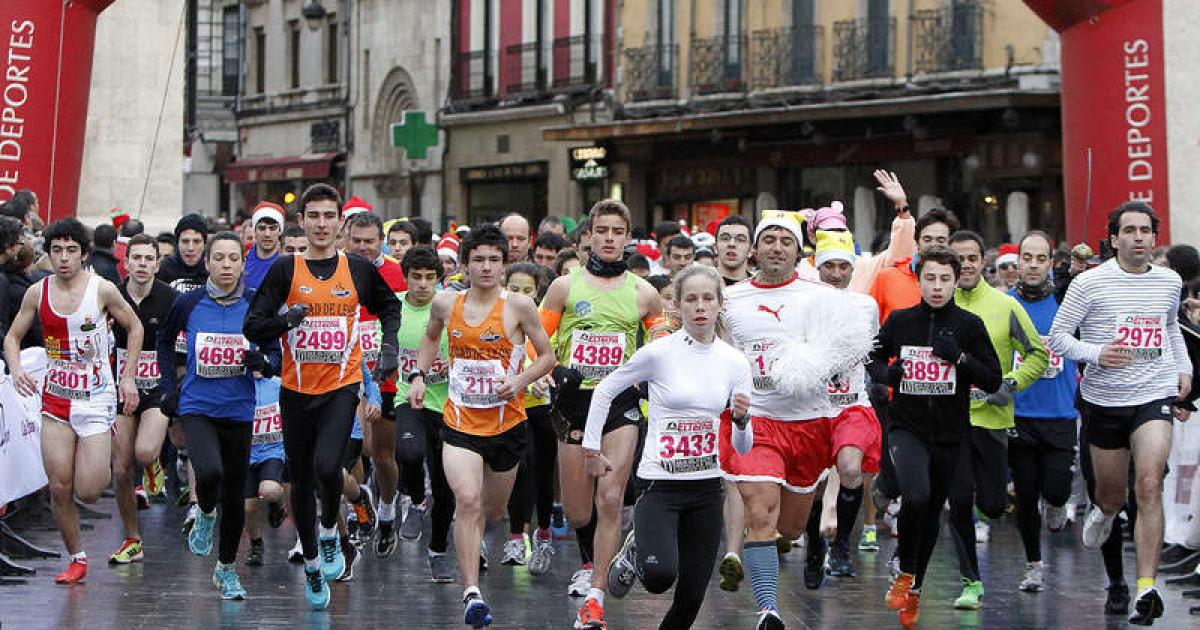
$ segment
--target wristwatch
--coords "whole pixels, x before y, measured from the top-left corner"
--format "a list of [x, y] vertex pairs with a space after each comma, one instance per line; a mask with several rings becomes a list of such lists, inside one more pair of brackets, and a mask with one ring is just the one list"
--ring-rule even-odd
[[425, 371], [418, 369], [413, 369], [405, 375], [405, 382], [411, 384], [416, 377], [420, 377], [424, 379], [426, 375]]

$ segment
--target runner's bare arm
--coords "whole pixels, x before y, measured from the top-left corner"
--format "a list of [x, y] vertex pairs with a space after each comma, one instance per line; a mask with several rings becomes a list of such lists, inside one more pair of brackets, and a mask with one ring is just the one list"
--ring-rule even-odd
[[663, 314], [663, 303], [660, 294], [649, 283], [640, 278], [637, 285], [637, 300], [640, 318], [647, 329], [651, 328], [657, 320], [657, 318]]
[[143, 344], [144, 330], [140, 321], [130, 305], [121, 295], [116, 286], [107, 281], [102, 281], [99, 290], [102, 306], [127, 333], [127, 356], [124, 373], [117, 377], [122, 382], [128, 380], [131, 385], [136, 375], [138, 359]]
[[33, 395], [37, 390], [37, 386], [32, 377], [24, 372], [20, 360], [20, 343], [31, 326], [41, 300], [43, 283], [39, 282], [31, 285], [25, 293], [18, 311], [4, 339], [4, 357], [19, 393], [26, 396]]

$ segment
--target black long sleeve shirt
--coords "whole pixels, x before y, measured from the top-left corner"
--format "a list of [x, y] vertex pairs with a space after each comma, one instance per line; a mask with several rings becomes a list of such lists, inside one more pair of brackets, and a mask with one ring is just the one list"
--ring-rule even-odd
[[[907, 428], [926, 440], [941, 443], [953, 443], [963, 440], [970, 425], [969, 389], [971, 384], [985, 391], [996, 391], [1001, 385], [1002, 375], [1000, 364], [983, 322], [979, 317], [959, 307], [952, 300], [941, 309], [934, 309], [923, 301], [915, 307], [893, 311], [880, 329], [877, 348], [872, 352], [868, 369], [874, 381], [895, 387], [888, 413], [891, 425]], [[900, 357], [902, 346], [930, 347], [937, 336], [952, 336], [964, 354], [962, 360], [955, 366], [956, 384], [953, 395], [904, 394], [900, 390], [898, 378], [889, 378], [889, 364]]]

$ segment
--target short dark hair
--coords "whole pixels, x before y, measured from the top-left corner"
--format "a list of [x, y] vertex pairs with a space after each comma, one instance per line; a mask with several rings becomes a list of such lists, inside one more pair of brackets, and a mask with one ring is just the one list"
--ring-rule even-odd
[[539, 234], [534, 245], [534, 248], [550, 249], [557, 253], [557, 252], [570, 246], [569, 242], [562, 236], [556, 233], [550, 232]]
[[407, 222], [414, 226], [417, 231], [417, 235], [414, 240], [414, 244], [433, 245], [433, 234], [432, 223], [421, 217], [412, 217]]
[[561, 276], [563, 271], [563, 267], [567, 261], [574, 259], [574, 260], [578, 261], [578, 254], [576, 250], [572, 248], [566, 248], [559, 251], [556, 257], [554, 268], [555, 276]]
[[111, 249], [117, 237], [117, 232], [116, 228], [109, 224], [99, 224], [93, 231], [93, 244], [95, 249]]
[[138, 219], [132, 218], [123, 223], [120, 229], [120, 236], [127, 238], [130, 238], [144, 232], [144, 224]]
[[352, 216], [349, 220], [347, 234], [350, 229], [361, 228], [376, 228], [379, 237], [382, 241], [384, 237], [383, 223], [381, 218], [377, 215], [371, 212], [362, 212]]
[[581, 241], [585, 233], [590, 233], [592, 224], [589, 218], [583, 218], [577, 225], [575, 229], [571, 234], [571, 238], [574, 243], [577, 244]]
[[505, 281], [513, 274], [518, 273], [528, 275], [534, 279], [535, 285], [535, 300], [539, 301], [542, 296], [548, 288], [551, 280], [547, 276], [545, 269], [534, 263], [525, 261], [522, 261], [514, 263], [507, 268], [505, 275]]
[[544, 231], [549, 227], [557, 226], [565, 230], [565, 226], [559, 217], [552, 215], [548, 215], [540, 221], [537, 229], [539, 233]]
[[1190, 245], [1174, 245], [1167, 251], [1166, 256], [1169, 267], [1178, 273], [1185, 284], [1189, 283], [1200, 275], [1200, 252], [1194, 247]]
[[1018, 243], [1018, 250], [1019, 252], [1023, 250], [1024, 243], [1029, 239], [1035, 237], [1041, 238], [1045, 240], [1049, 247], [1052, 256], [1054, 252], [1054, 242], [1050, 235], [1044, 231], [1035, 229], [1029, 231], [1022, 237]]
[[77, 219], [72, 216], [55, 222], [49, 226], [44, 234], [44, 240], [43, 247], [45, 252], [49, 254], [53, 242], [57, 240], [69, 240], [74, 241], [81, 246], [81, 252], [85, 255], [90, 252], [91, 246], [86, 227]]
[[177, 243], [173, 233], [164, 231], [159, 233], [155, 239], [160, 243], [164, 243], [169, 244], [173, 246]]
[[718, 225], [717, 229], [717, 233], [720, 234], [720, 228], [730, 225], [741, 226], [745, 227], [752, 236], [754, 231], [752, 224], [749, 219], [740, 215], [729, 215], [722, 220]]
[[643, 255], [639, 253], [631, 254], [626, 261], [626, 266], [628, 270], [641, 269], [650, 270], [650, 265], [649, 260]]
[[502, 261], [507, 264], [509, 253], [507, 239], [495, 224], [485, 223], [471, 229], [461, 243], [459, 258], [464, 266], [469, 260], [471, 251], [480, 246], [493, 246], [499, 248], [502, 253]]
[[696, 249], [694, 256], [697, 259], [705, 257], [716, 259], [716, 255], [714, 251], [710, 248], [706, 247], [700, 247]]
[[958, 230], [951, 234], [948, 241], [949, 245], [965, 242], [974, 242], [978, 246], [981, 256], [987, 251], [982, 238], [977, 232], [969, 230]]
[[439, 279], [443, 276], [444, 268], [437, 253], [432, 247], [425, 245], [416, 245], [408, 250], [404, 255], [401, 261], [401, 265], [403, 272], [406, 276], [413, 271], [420, 270], [435, 270]]
[[1130, 201], [1122, 204], [1115, 209], [1109, 214], [1107, 227], [1109, 237], [1119, 234], [1121, 218], [1127, 213], [1132, 212], [1145, 214], [1150, 218], [1152, 231], [1154, 234], [1158, 234], [1160, 222], [1160, 218], [1156, 214], [1151, 206], [1143, 202], [1135, 201]]
[[17, 220], [7, 216], [0, 216], [0, 250], [7, 250], [19, 242], [23, 234], [23, 224]]
[[23, 222], [28, 214], [29, 207], [26, 202], [15, 196], [3, 204], [0, 204], [0, 215], [13, 218]]
[[681, 234], [671, 238], [668, 242], [663, 253], [665, 255], [669, 255], [672, 249], [686, 249], [695, 250], [695, 243], [688, 237]]
[[921, 233], [929, 226], [938, 223], [946, 225], [951, 233], [958, 232], [961, 226], [959, 221], [952, 211], [942, 208], [933, 208], [921, 215], [916, 222], [914, 235], [919, 239]]
[[588, 217], [591, 223], [594, 223], [599, 216], [619, 216], [624, 222], [628, 230], [632, 225], [632, 221], [630, 212], [625, 204], [619, 200], [611, 198], [607, 198], [596, 202], [589, 211]]
[[126, 251], [130, 251], [134, 246], [141, 245], [151, 245], [154, 249], [156, 257], [160, 255], [161, 253], [158, 246], [158, 240], [144, 233], [140, 233], [132, 236], [127, 244]]
[[947, 265], [952, 268], [955, 278], [958, 278], [961, 274], [961, 263], [957, 254], [947, 247], [938, 245], [932, 247], [918, 258], [917, 264], [915, 272], [919, 279], [925, 264], [930, 263], [935, 263]]
[[671, 286], [672, 282], [671, 278], [669, 276], [662, 274], [649, 276], [646, 280], [656, 291], [660, 291], [664, 288]]
[[403, 232], [408, 235], [412, 244], [415, 245], [420, 244], [418, 228], [409, 220], [399, 220], [392, 223], [387, 232], [388, 236], [395, 232]]
[[281, 243], [283, 238], [307, 237], [307, 234], [303, 228], [304, 227], [294, 224], [288, 224], [285, 228], [281, 235]]
[[38, 201], [34, 192], [27, 188], [16, 190], [11, 198], [24, 204], [27, 209], [31, 209]]
[[217, 233], [207, 240], [204, 252], [204, 259], [208, 258], [215, 244], [220, 241], [233, 241], [237, 243], [239, 251], [244, 255], [244, 245], [242, 239], [234, 232], [228, 230], [224, 230]]
[[301, 214], [308, 203], [316, 201], [323, 201], [327, 200], [334, 201], [338, 208], [340, 215], [342, 203], [342, 199], [340, 194], [334, 186], [326, 183], [317, 183], [308, 187], [302, 194], [298, 206], [301, 210]]
[[656, 224], [654, 231], [655, 240], [661, 242], [665, 238], [680, 234], [682, 231], [678, 223], [671, 221], [664, 221]]

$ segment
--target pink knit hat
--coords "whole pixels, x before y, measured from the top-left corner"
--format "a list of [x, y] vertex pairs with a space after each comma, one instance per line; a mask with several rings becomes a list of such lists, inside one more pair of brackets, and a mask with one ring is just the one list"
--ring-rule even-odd
[[829, 207], [824, 207], [808, 213], [808, 220], [806, 224], [807, 233], [811, 241], [815, 242], [815, 230], [848, 230], [848, 224], [843, 213], [843, 204], [839, 201], [833, 201]]

